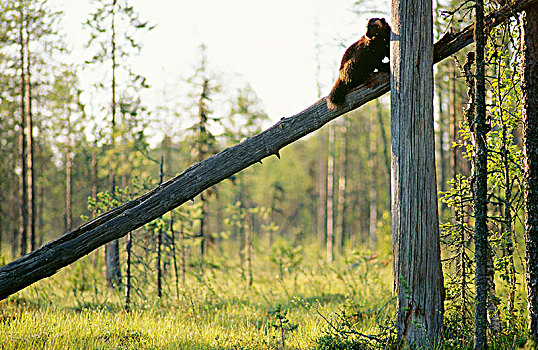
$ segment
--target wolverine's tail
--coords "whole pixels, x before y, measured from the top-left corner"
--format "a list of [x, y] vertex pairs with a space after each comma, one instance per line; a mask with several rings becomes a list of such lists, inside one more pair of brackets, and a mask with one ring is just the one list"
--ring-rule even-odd
[[329, 95], [328, 95], [326, 99], [327, 107], [330, 110], [334, 110], [340, 107], [345, 101], [345, 97], [348, 91], [347, 90], [346, 86], [339, 80], [337, 80]]

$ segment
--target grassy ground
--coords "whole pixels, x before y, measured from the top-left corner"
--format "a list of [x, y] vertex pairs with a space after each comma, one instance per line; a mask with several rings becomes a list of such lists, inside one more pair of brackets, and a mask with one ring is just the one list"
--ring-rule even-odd
[[[134, 264], [130, 310], [125, 312], [125, 287], [113, 289], [106, 286], [101, 251], [96, 262], [91, 255], [64, 269], [51, 278], [41, 281], [0, 303], [0, 349], [282, 349], [350, 350], [355, 349], [385, 349], [387, 337], [392, 335], [396, 301], [391, 295], [392, 281], [390, 252], [375, 254], [364, 249], [346, 254], [330, 265], [326, 264], [322, 249], [316, 246], [298, 247], [280, 242], [271, 251], [253, 250], [252, 284], [249, 284], [249, 274], [233, 251], [233, 246], [213, 248], [204, 264], [204, 272], [200, 274], [199, 261], [191, 260], [184, 277], [175, 278], [173, 260], [165, 259], [167, 268], [162, 298], [157, 298], [155, 273], [150, 267], [155, 265], [154, 256], [151, 252]], [[506, 292], [505, 284], [499, 280], [497, 285], [503, 329], [497, 337], [490, 337], [489, 349], [522, 349], [526, 341], [526, 304], [523, 279], [518, 286], [513, 322], [507, 321]], [[472, 314], [463, 327], [458, 306], [447, 298], [444, 341], [435, 350], [473, 349]], [[474, 302], [470, 298], [468, 305], [471, 313]], [[445, 268], [446, 280], [452, 272]], [[372, 335], [379, 335], [378, 339], [367, 338]]]
[[[164, 295], [161, 299], [156, 298], [155, 281], [152, 272], [140, 265], [136, 267], [133, 295], [129, 313], [124, 310], [124, 288], [114, 290], [106, 287], [101, 266], [94, 267], [90, 256], [64, 269], [54, 276], [30, 287], [0, 303], [0, 349], [282, 349], [313, 349], [325, 335], [352, 319], [356, 330], [371, 334], [379, 333], [384, 320], [392, 317], [396, 303], [391, 297], [392, 282], [390, 261], [387, 256], [375, 257], [371, 253], [347, 254], [348, 260], [341, 259], [329, 267], [324, 262], [319, 249], [310, 247], [293, 253], [285, 249], [272, 254], [255, 251], [253, 262], [253, 283], [249, 287], [247, 271], [241, 268], [238, 259], [219, 252], [212, 252], [214, 257], [202, 276], [196, 267], [191, 267], [184, 280], [179, 280], [177, 290], [172, 267], [167, 273]], [[342, 318], [345, 314], [354, 316]]]

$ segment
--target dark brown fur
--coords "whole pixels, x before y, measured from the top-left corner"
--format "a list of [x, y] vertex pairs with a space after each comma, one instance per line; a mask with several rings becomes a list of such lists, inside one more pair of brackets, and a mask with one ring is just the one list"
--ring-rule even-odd
[[346, 95], [354, 88], [365, 82], [374, 70], [389, 72], [389, 64], [382, 62], [385, 57], [389, 57], [390, 52], [389, 48], [391, 28], [384, 18], [373, 18], [368, 21], [366, 35], [362, 37], [355, 43], [347, 49], [342, 59], [338, 78], [327, 98], [327, 107], [332, 110], [336, 109], [344, 103]]

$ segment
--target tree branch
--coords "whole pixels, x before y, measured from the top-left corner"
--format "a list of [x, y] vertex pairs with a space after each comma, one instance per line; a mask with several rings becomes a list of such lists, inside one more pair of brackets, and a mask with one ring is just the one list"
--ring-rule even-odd
[[[382, 95], [390, 90], [389, 73], [374, 73], [370, 80], [350, 93], [342, 107], [334, 111], [327, 110], [324, 98], [305, 110], [291, 117], [282, 119], [273, 126], [261, 133], [192, 166], [180, 174], [149, 192], [86, 223], [50, 242], [38, 249], [0, 268], [0, 300], [44, 278], [48, 277], [106, 243], [119, 238], [153, 220], [193, 198], [206, 189], [257, 162], [272, 155], [279, 155], [279, 150], [285, 146], [320, 128], [330, 121]], [[455, 53], [473, 41], [473, 26], [469, 26], [455, 35], [446, 36], [434, 45], [434, 61], [437, 62]], [[487, 22], [490, 27], [500, 24], [510, 16], [530, 6], [537, 4], [538, 0], [521, 0], [487, 16]]]

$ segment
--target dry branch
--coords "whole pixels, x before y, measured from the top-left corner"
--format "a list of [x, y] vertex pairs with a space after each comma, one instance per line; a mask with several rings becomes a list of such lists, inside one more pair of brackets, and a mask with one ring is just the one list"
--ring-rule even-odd
[[[149, 192], [84, 224], [24, 256], [0, 268], [0, 300], [30, 285], [39, 280], [52, 275], [61, 268], [70, 264], [110, 241], [117, 239], [153, 220], [193, 198], [209, 187], [252, 165], [271, 155], [278, 155], [281, 148], [320, 128], [330, 121], [382, 95], [390, 90], [389, 73], [379, 73], [373, 75], [371, 79], [349, 94], [343, 107], [334, 111], [327, 110], [324, 98], [305, 110], [292, 117], [282, 119], [273, 126], [261, 133], [192, 166], [180, 174]], [[457, 34], [445, 37], [435, 44], [434, 61], [437, 62], [455, 53], [473, 41], [473, 26], [469, 26]], [[488, 22], [491, 27], [499, 24], [515, 13], [538, 3], [538, 0], [521, 0], [488, 16]]]

